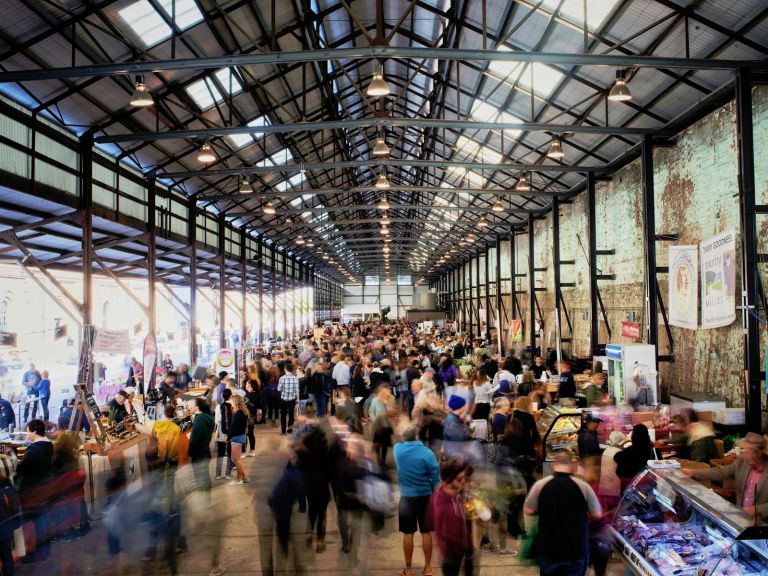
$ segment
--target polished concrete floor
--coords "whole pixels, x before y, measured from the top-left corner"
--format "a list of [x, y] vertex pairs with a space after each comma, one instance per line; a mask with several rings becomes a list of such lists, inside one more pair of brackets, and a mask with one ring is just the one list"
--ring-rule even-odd
[[[206, 514], [206, 521], [189, 527], [189, 550], [175, 555], [177, 575], [204, 576], [210, 574], [214, 549], [220, 545], [219, 565], [225, 575], [262, 575], [274, 544], [271, 540], [273, 525], [267, 502], [267, 498], [288, 456], [288, 439], [280, 436], [277, 429], [268, 425], [257, 427], [257, 457], [245, 459], [246, 468], [252, 480], [251, 485], [227, 486], [225, 481], [214, 482], [211, 506]], [[84, 574], [135, 575], [170, 574], [174, 572], [160, 552], [154, 561], [146, 562], [143, 558], [148, 542], [153, 539], [146, 524], [136, 520], [129, 504], [121, 515], [123, 526], [123, 551], [117, 556], [109, 556], [104, 519], [93, 522], [93, 531], [77, 541], [53, 543], [51, 559], [17, 566], [17, 574], [21, 576], [75, 575]], [[342, 575], [353, 574], [387, 575], [396, 576], [403, 565], [401, 543], [396, 518], [387, 519], [385, 527], [374, 536], [367, 528], [362, 531], [357, 563], [350, 561], [350, 556], [341, 552], [335, 508], [332, 504], [329, 508], [327, 546], [323, 553], [316, 553], [313, 546], [307, 546], [306, 535], [297, 537], [300, 563], [306, 567], [306, 574]], [[538, 569], [514, 557], [482, 552], [478, 561], [480, 574], [490, 576], [514, 574], [521, 576], [538, 574]], [[286, 565], [279, 557], [273, 566], [275, 574], [296, 574], [298, 568], [290, 562]], [[414, 561], [414, 575], [422, 576], [423, 560], [417, 535], [417, 545]], [[609, 564], [609, 575], [624, 573], [624, 566], [619, 562]], [[436, 574], [440, 574], [438, 558], [433, 561]], [[510, 541], [510, 549], [517, 549], [519, 541]]]

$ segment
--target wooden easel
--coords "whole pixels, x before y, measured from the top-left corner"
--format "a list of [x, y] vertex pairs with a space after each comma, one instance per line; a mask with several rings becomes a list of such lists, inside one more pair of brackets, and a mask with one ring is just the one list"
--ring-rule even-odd
[[67, 430], [67, 431], [75, 434], [80, 431], [83, 415], [87, 420], [90, 427], [91, 433], [96, 440], [102, 452], [106, 450], [107, 433], [101, 421], [101, 412], [92, 393], [88, 391], [86, 384], [78, 384], [74, 386], [75, 390], [75, 398], [74, 407]]

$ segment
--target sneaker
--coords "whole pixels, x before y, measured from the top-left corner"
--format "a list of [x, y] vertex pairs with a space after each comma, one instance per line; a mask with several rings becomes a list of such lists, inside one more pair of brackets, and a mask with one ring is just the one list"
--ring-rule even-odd
[[496, 552], [501, 556], [505, 556], [514, 557], [518, 556], [518, 552], [514, 550], [510, 550], [505, 548], [501, 548]]
[[218, 475], [215, 478], [215, 480], [221, 480], [222, 478], [222, 476]]
[[229, 482], [226, 484], [229, 486], [243, 485], [244, 483], [244, 481], [240, 480], [233, 480]]
[[243, 479], [242, 482], [243, 484], [247, 484], [251, 483], [250, 479]]
[[232, 480], [233, 478], [234, 477], [230, 474], [228, 474], [223, 478], [226, 480]]

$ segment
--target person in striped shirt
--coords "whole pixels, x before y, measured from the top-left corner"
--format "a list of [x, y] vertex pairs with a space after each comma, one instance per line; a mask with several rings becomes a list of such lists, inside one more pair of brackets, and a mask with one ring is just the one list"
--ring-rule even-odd
[[280, 394], [280, 399], [281, 435], [284, 436], [292, 432], [294, 420], [294, 413], [296, 405], [299, 399], [299, 381], [293, 372], [293, 366], [291, 362], [286, 362], [284, 366], [284, 373], [280, 378], [278, 382], [278, 391]]

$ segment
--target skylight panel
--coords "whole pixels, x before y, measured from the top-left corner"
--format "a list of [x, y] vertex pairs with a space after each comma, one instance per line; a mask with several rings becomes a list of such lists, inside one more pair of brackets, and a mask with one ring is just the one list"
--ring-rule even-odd
[[163, 18], [152, 6], [148, 0], [139, 0], [119, 11], [120, 16], [138, 37], [145, 46], [151, 46], [159, 43], [171, 37], [172, 31], [170, 27]]
[[270, 156], [270, 160], [276, 165], [280, 165], [287, 164], [293, 161], [293, 157], [291, 153], [287, 148], [282, 148], [284, 149], [279, 150]]
[[289, 204], [295, 207], [297, 207], [301, 205], [302, 201], [303, 200], [299, 197], [298, 197], [289, 201]]
[[[224, 96], [212, 80], [206, 77], [193, 83], [186, 88], [188, 94], [202, 110], [206, 110], [212, 107], [216, 103], [223, 101]], [[229, 68], [224, 68], [215, 72], [216, 78], [226, 92], [232, 96], [242, 91], [242, 86]], [[232, 81], [230, 92], [230, 77]]]
[[[204, 19], [203, 15], [198, 8], [195, 0], [175, 0], [175, 23], [176, 27], [182, 30], [186, 29], [200, 22]], [[160, 5], [167, 15], [169, 19], [173, 17], [173, 0], [159, 0]]]
[[[228, 136], [230, 140], [238, 149], [250, 144], [253, 143], [253, 134], [237, 134]], [[269, 119], [264, 116], [260, 116], [247, 123], [248, 126], [253, 128], [267, 126], [270, 124]]]
[[[584, 17], [584, 4], [583, 0], [544, 0], [541, 8], [553, 12], [560, 6], [559, 14], [566, 19], [571, 21], [576, 24], [583, 27]], [[587, 3], [587, 25], [590, 30], [598, 30], [617, 4], [618, 0], [593, 0]]]
[[[474, 102], [471, 113], [471, 117], [476, 120], [484, 122], [522, 123], [522, 120], [514, 115], [500, 110], [496, 107], [486, 102], [476, 99]], [[512, 137], [518, 136], [522, 130], [514, 130], [506, 130], [505, 133]]]
[[462, 154], [466, 157], [491, 163], [501, 163], [502, 159], [502, 155], [498, 152], [486, 146], [482, 146], [476, 141], [463, 136], [459, 136], [456, 145], [458, 152]]
[[[537, 94], [547, 98], [564, 77], [561, 72], [545, 64], [538, 62], [527, 64], [519, 62], [491, 61], [488, 68], [490, 72], [510, 83], [517, 83], [526, 90], [532, 90]], [[500, 46], [497, 51], [508, 52], [512, 50], [505, 46]]]

